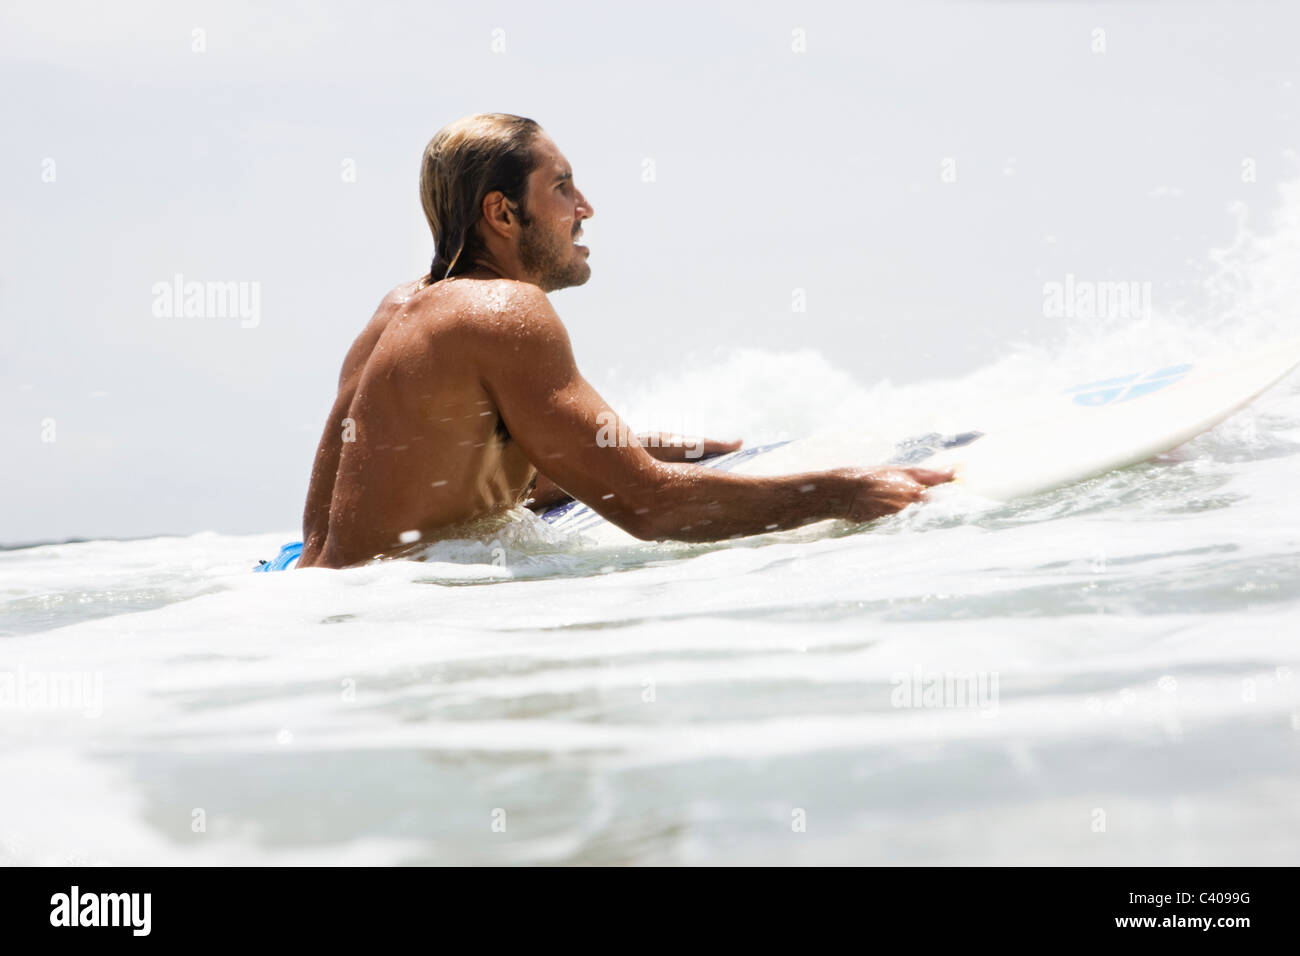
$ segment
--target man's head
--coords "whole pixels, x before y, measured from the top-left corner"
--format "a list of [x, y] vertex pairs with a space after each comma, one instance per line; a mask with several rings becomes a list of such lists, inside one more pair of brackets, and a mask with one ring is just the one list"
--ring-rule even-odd
[[547, 292], [584, 283], [590, 277], [587, 248], [576, 243], [583, 221], [595, 212], [575, 186], [570, 166], [552, 141], [533, 120], [508, 114], [492, 113], [471, 115], [446, 126], [435, 135], [424, 152], [420, 178], [421, 201], [436, 245], [430, 282], [464, 273], [484, 261], [501, 274], [534, 282]]

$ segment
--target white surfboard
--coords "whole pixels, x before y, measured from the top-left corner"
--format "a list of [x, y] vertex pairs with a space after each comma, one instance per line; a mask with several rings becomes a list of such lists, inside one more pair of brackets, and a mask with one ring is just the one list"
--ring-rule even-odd
[[963, 447], [942, 450], [925, 460], [926, 467], [955, 468], [958, 480], [972, 493], [1002, 501], [1059, 487], [1148, 460], [1178, 446], [1218, 425], [1300, 365], [1299, 340], [1243, 358], [1175, 365], [1084, 383], [1039, 403], [1042, 414], [1029, 421], [992, 432]]
[[[1227, 419], [1300, 365], [1300, 339], [1247, 356], [1159, 367], [1103, 378], [1037, 397], [1017, 421], [982, 430], [976, 421], [968, 431], [945, 436], [932, 434], [864, 449], [863, 465], [890, 463], [940, 469], [952, 467], [965, 490], [982, 497], [1003, 501], [1053, 489], [1151, 459], [1182, 444]], [[842, 460], [828, 464], [813, 443], [804, 440], [750, 447], [702, 463], [703, 467], [754, 474], [780, 474], [851, 464]], [[584, 533], [603, 543], [635, 540], [577, 501], [549, 510], [543, 518], [558, 529]]]

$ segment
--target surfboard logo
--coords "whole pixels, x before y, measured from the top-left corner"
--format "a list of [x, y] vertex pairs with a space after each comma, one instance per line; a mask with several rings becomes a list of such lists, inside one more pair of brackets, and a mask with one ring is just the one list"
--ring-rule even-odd
[[1135, 373], [1125, 376], [1082, 384], [1066, 390], [1067, 394], [1074, 394], [1073, 403], [1087, 407], [1097, 407], [1124, 402], [1152, 393], [1183, 379], [1192, 368], [1192, 364], [1181, 364], [1146, 373]]

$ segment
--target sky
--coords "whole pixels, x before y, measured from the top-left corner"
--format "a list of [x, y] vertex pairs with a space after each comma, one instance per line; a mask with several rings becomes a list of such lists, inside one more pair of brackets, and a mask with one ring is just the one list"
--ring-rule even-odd
[[[593, 273], [586, 285], [552, 294], [585, 376], [610, 399], [691, 363], [709, 362], [734, 350], [815, 348], [860, 382], [914, 382], [959, 375], [990, 363], [1018, 343], [1049, 342], [1065, 333], [1060, 317], [1044, 314], [1044, 284], [1070, 277], [1149, 283], [1153, 307], [1196, 319], [1209, 251], [1231, 242], [1243, 216], [1262, 223], [1278, 205], [1279, 186], [1299, 176], [1300, 7], [1281, 2], [662, 3], [640, 7], [597, 3], [86, 3], [5, 1], [0, 7], [0, 322], [1, 544], [84, 538], [292, 529], [298, 522], [310, 466], [345, 351], [387, 290], [426, 271], [433, 249], [417, 196], [422, 147], [441, 126], [469, 113], [500, 110], [536, 118], [564, 152], [596, 214], [584, 227]], [[215, 316], [166, 300], [178, 278], [236, 291]]]

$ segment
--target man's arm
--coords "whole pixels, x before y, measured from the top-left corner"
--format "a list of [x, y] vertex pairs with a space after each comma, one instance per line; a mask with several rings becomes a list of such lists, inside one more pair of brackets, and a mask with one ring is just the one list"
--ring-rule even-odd
[[483, 386], [494, 401], [512, 437], [542, 473], [611, 522], [639, 538], [708, 541], [786, 529], [829, 518], [867, 520], [894, 512], [923, 497], [925, 486], [950, 480], [951, 475], [918, 469], [842, 469], [775, 477], [757, 477], [718, 472], [688, 464], [656, 461], [577, 370], [566, 331], [543, 292], [531, 285], [518, 283], [517, 310], [483, 327], [477, 355]]
[[[739, 449], [743, 442], [739, 440], [727, 441], [698, 438], [687, 438], [657, 432], [638, 434], [637, 439], [650, 455], [660, 461], [673, 462], [701, 462]], [[534, 484], [524, 505], [539, 514], [574, 499], [539, 469]]]

